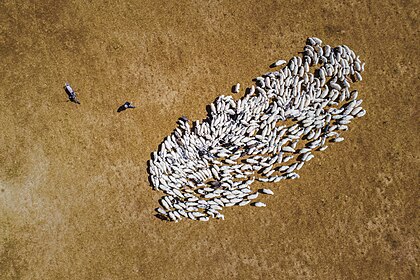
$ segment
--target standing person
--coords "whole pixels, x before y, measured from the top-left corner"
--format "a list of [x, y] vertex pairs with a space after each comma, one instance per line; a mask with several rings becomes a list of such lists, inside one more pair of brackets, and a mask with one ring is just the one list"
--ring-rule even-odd
[[76, 93], [71, 87], [68, 83], [65, 83], [64, 89], [67, 94], [70, 101], [75, 103], [80, 104], [80, 102], [78, 99], [77, 100]]
[[130, 102], [125, 102], [124, 104], [119, 107], [117, 111], [120, 112], [130, 108], [137, 108]]

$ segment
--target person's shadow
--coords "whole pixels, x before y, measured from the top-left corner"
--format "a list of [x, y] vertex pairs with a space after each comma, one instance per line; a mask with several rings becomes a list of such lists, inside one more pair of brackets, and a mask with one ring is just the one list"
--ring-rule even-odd
[[123, 111], [127, 109], [124, 105], [124, 104], [120, 106], [117, 110], [118, 113]]

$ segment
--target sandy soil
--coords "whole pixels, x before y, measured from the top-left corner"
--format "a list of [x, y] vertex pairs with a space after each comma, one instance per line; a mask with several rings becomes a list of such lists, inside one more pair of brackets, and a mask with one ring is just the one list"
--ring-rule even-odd
[[[417, 1], [284, 1], [96, 1], [20, 1], [2, 0], [0, 7], [0, 279], [9, 279], [419, 279], [419, 273], [419, 84], [419, 7]], [[315, 158], [301, 170], [301, 179], [268, 186], [276, 192], [275, 196], [265, 198], [268, 208], [238, 207], [225, 210], [226, 221], [167, 223], [154, 218], [154, 210], [161, 193], [152, 191], [147, 180], [146, 162], [161, 140], [175, 128], [177, 118], [184, 114], [193, 120], [205, 117], [205, 106], [219, 95], [228, 93], [232, 84], [250, 85], [252, 78], [269, 70], [268, 65], [280, 58], [287, 59], [301, 50], [307, 36], [318, 36], [330, 45], [347, 44], [367, 62], [364, 80], [358, 87], [368, 114], [353, 122], [344, 142], [335, 145]], [[67, 102], [62, 86], [67, 80], [79, 93], [81, 106]], [[137, 109], [120, 113], [115, 111], [126, 100], [138, 105]]]

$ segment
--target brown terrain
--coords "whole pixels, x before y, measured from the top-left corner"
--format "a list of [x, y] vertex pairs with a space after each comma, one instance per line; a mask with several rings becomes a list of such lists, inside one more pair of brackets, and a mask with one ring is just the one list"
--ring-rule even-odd
[[[146, 1], [142, 0], [106, 1], [21, 1], [1, 0], [0, 8], [0, 279], [419, 279], [419, 161], [419, 3], [413, 0], [387, 1], [232, 1]], [[222, 94], [229, 94], [232, 84], [252, 85], [251, 79], [270, 70], [267, 66], [277, 59], [287, 59], [301, 51], [308, 36], [316, 36], [332, 46], [343, 44], [350, 46], [366, 63], [363, 82], [356, 84], [368, 115], [354, 121], [343, 135], [347, 139], [320, 153], [300, 171], [301, 179], [274, 184], [254, 184], [253, 188], [269, 187], [276, 195], [262, 198], [268, 208], [232, 207], [223, 211], [227, 219], [204, 222], [183, 221], [179, 223], [164, 222], [154, 216], [161, 193], [150, 188], [146, 166], [151, 153], [176, 126], [176, 120], [184, 114], [193, 120], [205, 118], [205, 106]], [[79, 94], [81, 105], [68, 102], [62, 86], [68, 81]], [[119, 113], [115, 110], [126, 101], [132, 101], [138, 108]]]

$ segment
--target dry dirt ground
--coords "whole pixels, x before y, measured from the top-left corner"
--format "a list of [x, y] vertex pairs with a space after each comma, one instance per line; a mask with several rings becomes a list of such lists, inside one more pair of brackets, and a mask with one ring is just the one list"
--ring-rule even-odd
[[[0, 0], [0, 279], [9, 279], [419, 279], [419, 66], [419, 6], [417, 1], [258, 1], [52, 1], [22, 1]], [[206, 105], [222, 94], [227, 94], [233, 84], [250, 85], [253, 77], [269, 71], [268, 65], [280, 58], [287, 59], [301, 50], [307, 36], [318, 36], [330, 45], [346, 44], [356, 51], [367, 64], [363, 82], [358, 85], [368, 115], [353, 122], [344, 142], [335, 144], [301, 169], [301, 179], [267, 186], [275, 191], [275, 196], [266, 197], [267, 208], [233, 207], [224, 211], [226, 221], [166, 223], [153, 216], [160, 193], [152, 190], [147, 179], [146, 162], [163, 138], [175, 128], [177, 118], [185, 114], [192, 120], [204, 118]], [[81, 106], [67, 102], [62, 86], [67, 80], [79, 93]], [[125, 101], [133, 101], [139, 108], [121, 113], [115, 110]]]

